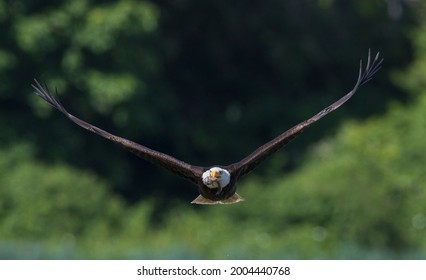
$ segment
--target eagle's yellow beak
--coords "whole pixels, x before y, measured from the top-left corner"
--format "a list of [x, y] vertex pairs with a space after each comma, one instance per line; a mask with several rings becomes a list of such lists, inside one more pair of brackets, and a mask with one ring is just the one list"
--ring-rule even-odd
[[215, 170], [212, 170], [210, 173], [211, 177], [215, 179], [217, 179], [221, 177], [220, 174], [220, 172]]

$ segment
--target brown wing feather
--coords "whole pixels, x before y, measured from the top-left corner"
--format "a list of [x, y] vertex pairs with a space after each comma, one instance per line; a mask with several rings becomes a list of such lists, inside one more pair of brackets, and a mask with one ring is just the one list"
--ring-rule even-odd
[[121, 137], [116, 136], [108, 132], [90, 124], [74, 116], [67, 111], [60, 102], [53, 97], [46, 85], [42, 86], [37, 80], [33, 80], [36, 82], [31, 86], [35, 89], [35, 93], [46, 101], [51, 105], [64, 114], [72, 121], [83, 128], [99, 135], [121, 146], [127, 150], [148, 161], [156, 165], [166, 169], [197, 184], [201, 177], [202, 176], [203, 168], [198, 166], [194, 166], [186, 163], [166, 154], [154, 150]]
[[367, 64], [364, 72], [362, 72], [362, 61], [360, 61], [360, 68], [357, 82], [352, 90], [340, 99], [324, 109], [309, 119], [300, 123], [286, 131], [274, 139], [260, 147], [239, 162], [230, 165], [225, 168], [238, 177], [247, 174], [260, 164], [268, 157], [287, 144], [299, 134], [303, 131], [302, 130], [338, 108], [353, 96], [360, 86], [369, 81], [376, 72], [380, 69], [383, 59], [379, 60], [379, 54], [378, 52], [372, 64], [369, 50]]

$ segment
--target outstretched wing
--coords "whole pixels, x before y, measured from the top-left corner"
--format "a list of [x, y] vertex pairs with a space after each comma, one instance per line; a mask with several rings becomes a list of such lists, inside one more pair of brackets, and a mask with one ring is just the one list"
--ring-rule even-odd
[[225, 168], [233, 174], [238, 176], [242, 176], [250, 172], [260, 164], [268, 157], [287, 144], [299, 134], [303, 131], [302, 130], [338, 108], [353, 96], [360, 86], [369, 81], [376, 72], [380, 69], [383, 59], [379, 59], [379, 52], [371, 63], [371, 54], [369, 49], [367, 64], [364, 73], [362, 70], [362, 61], [360, 61], [360, 66], [358, 79], [353, 89], [340, 99], [324, 109], [309, 119], [300, 123], [286, 131], [274, 139], [260, 147], [239, 162], [230, 165]]
[[180, 176], [190, 180], [195, 183], [199, 181], [202, 175], [203, 169], [202, 167], [190, 165], [171, 156], [154, 150], [121, 137], [116, 136], [110, 133], [88, 123], [74, 116], [67, 111], [60, 102], [53, 97], [46, 85], [42, 86], [36, 79], [35, 82], [32, 86], [35, 90], [35, 94], [41, 97], [51, 105], [64, 114], [72, 121], [83, 128], [99, 135], [121, 146], [127, 150], [148, 161], [156, 165], [164, 168]]

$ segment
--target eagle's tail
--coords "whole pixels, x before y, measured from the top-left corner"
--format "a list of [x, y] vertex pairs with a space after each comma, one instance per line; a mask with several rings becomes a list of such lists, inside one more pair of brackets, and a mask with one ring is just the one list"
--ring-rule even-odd
[[231, 204], [240, 202], [245, 200], [241, 196], [236, 193], [235, 194], [228, 198], [223, 200], [214, 201], [206, 198], [201, 195], [200, 195], [195, 199], [190, 203], [197, 204], [209, 205], [212, 204]]

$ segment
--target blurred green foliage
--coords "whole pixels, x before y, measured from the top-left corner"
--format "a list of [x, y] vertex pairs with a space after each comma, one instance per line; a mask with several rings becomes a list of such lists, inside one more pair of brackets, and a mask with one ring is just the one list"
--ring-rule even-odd
[[[250, 3], [223, 1], [109, 1], [65, 0], [53, 2], [0, 0], [0, 156], [0, 258], [155, 258], [180, 259], [202, 258], [225, 259], [264, 258], [426, 258], [426, 252], [426, 140], [426, 32], [425, 3], [420, 1], [303, 1], [297, 0]], [[364, 58], [369, 47], [385, 56], [384, 68], [347, 105], [307, 130], [290, 145], [241, 182], [238, 191], [248, 201], [230, 206], [200, 207], [187, 203], [197, 195], [190, 184], [131, 155], [110, 143], [75, 126], [31, 93], [30, 83], [34, 77], [43, 80], [55, 89], [70, 112], [100, 127], [195, 164], [204, 165], [233, 162], [294, 124], [311, 116], [350, 89], [356, 79], [358, 58]]]

